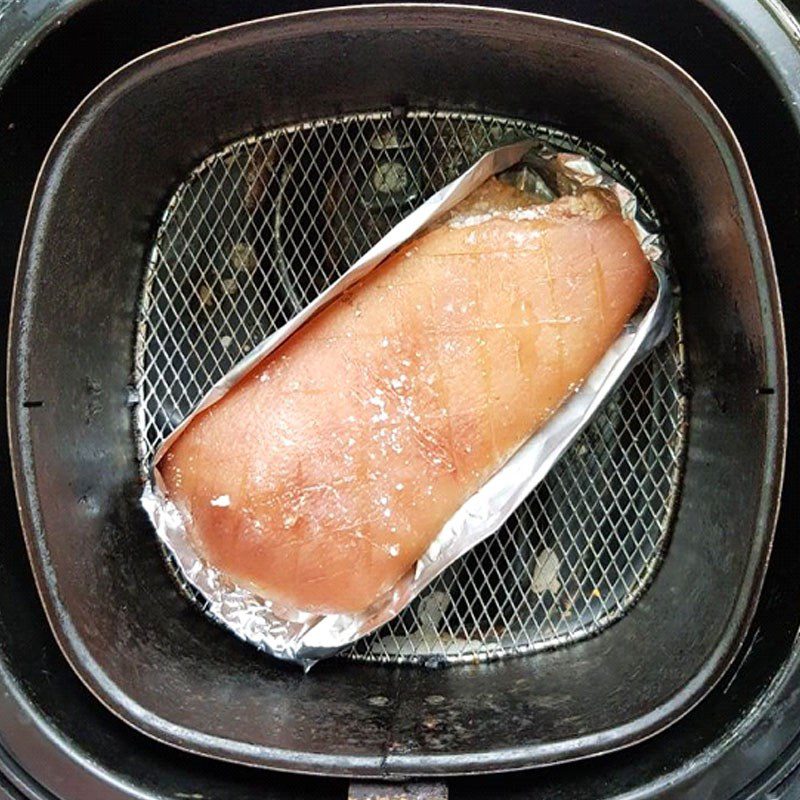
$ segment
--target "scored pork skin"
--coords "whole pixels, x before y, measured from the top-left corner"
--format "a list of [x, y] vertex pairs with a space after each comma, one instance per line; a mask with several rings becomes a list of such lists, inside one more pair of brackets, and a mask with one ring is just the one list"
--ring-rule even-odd
[[269, 598], [297, 609], [322, 612], [361, 612], [392, 587], [428, 547], [446, 521], [577, 388], [613, 342], [641, 302], [653, 275], [634, 233], [615, 208], [592, 192], [544, 205], [492, 178], [437, 226], [411, 241], [305, 324], [212, 407], [196, 416], [159, 464], [167, 495], [183, 512], [195, 544], [210, 564]]

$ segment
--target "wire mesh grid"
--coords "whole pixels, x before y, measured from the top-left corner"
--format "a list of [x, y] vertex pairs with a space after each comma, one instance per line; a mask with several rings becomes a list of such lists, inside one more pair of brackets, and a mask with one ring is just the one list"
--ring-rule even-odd
[[[343, 116], [278, 129], [234, 143], [205, 160], [175, 192], [162, 218], [144, 277], [135, 359], [138, 438], [142, 471], [147, 471], [156, 447], [219, 378], [268, 334], [280, 327], [421, 201], [465, 170], [482, 153], [510, 139], [535, 136], [563, 149], [587, 153], [638, 194], [644, 208], [652, 215], [649, 201], [631, 174], [601, 150], [561, 132], [523, 121], [450, 112], [395, 115], [381, 113]], [[354, 659], [435, 663], [472, 661], [534, 651], [595, 634], [623, 615], [645, 589], [666, 548], [679, 485], [687, 411], [681, 389], [684, 366], [679, 317], [672, 337], [638, 367], [538, 488], [499, 532], [440, 575], [398, 618], [353, 646], [345, 655]]]

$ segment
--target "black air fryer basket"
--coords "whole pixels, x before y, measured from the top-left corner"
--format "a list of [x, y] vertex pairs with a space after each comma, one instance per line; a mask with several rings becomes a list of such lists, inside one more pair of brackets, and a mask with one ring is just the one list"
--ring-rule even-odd
[[[161, 48], [130, 63], [96, 88], [55, 135], [35, 187], [21, 247], [11, 326], [8, 392], [11, 449], [27, 551], [53, 633], [82, 687], [61, 659], [45, 627], [6, 629], [14, 715], [39, 719], [50, 746], [12, 725], [4, 739], [19, 760], [42, 757], [67, 783], [49, 787], [69, 797], [73, 778], [84, 787], [139, 784], [155, 794], [189, 785], [219, 797], [249, 797], [265, 767], [292, 773], [273, 782], [274, 792], [345, 794], [343, 784], [298, 777], [298, 773], [378, 778], [425, 777], [541, 768], [537, 773], [451, 780], [454, 796], [531, 796], [610, 797], [635, 786], [661, 797], [666, 773], [675, 793], [714, 780], [704, 796], [725, 797], [767, 766], [734, 755], [771, 701], [756, 694], [789, 679], [794, 621], [791, 536], [780, 525], [760, 607], [783, 476], [787, 381], [779, 285], [787, 303], [784, 273], [795, 233], [778, 223], [796, 214], [797, 156], [782, 151], [797, 135], [773, 79], [718, 13], [677, 2], [708, 50], [681, 49], [678, 19], [645, 20], [634, 2], [605, 9], [562, 9], [562, 14], [600, 27], [507, 10], [447, 6], [359, 6], [258, 20]], [[307, 675], [262, 655], [214, 625], [177, 586], [138, 502], [143, 470], [155, 444], [231, 363], [292, 314], [392, 223], [499, 139], [533, 134], [591, 154], [633, 187], [663, 225], [679, 289], [675, 335], [627, 380], [593, 425], [504, 530], [449, 571], [394, 624]], [[125, 4], [99, 1], [71, 22], [73, 32], [115, 30], [129, 57], [189, 30], [179, 10], [136, 11], [124, 25]], [[752, 4], [750, 35], [791, 22]], [[0, 109], [24, 110], [25, 72], [0, 100]], [[237, 20], [237, 12], [198, 6], [205, 28]], [[16, 574], [2, 592], [35, 602], [26, 575]], [[766, 738], [776, 747], [792, 730], [781, 714]], [[46, 112], [28, 109], [20, 124], [45, 129]], [[764, 120], [757, 126], [741, 94], [758, 98]], [[732, 70], [713, 70], [717, 53], [737, 54]], [[52, 47], [80, 47], [67, 26]], [[729, 757], [737, 766], [712, 779], [712, 765]], [[44, 653], [40, 679], [25, 649]], [[388, 163], [396, 185], [374, 188]], [[770, 131], [770, 148], [757, 148], [761, 129]], [[43, 719], [36, 703], [63, 708]], [[18, 539], [8, 556], [25, 563]], [[586, 756], [583, 766], [551, 765]], [[786, 38], [783, 56], [800, 60]], [[208, 756], [252, 766], [220, 765]]]

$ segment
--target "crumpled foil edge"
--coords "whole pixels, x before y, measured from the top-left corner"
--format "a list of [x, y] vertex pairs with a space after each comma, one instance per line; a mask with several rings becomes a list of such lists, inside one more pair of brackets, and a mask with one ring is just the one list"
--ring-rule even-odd
[[[500, 147], [482, 156], [468, 171], [440, 190], [399, 223], [326, 290], [285, 325], [275, 331], [226, 374], [156, 450], [150, 477], [143, 491], [142, 504], [182, 576], [202, 599], [204, 612], [244, 640], [277, 657], [301, 664], [305, 668], [338, 652], [397, 616], [437, 575], [472, 548], [496, 532], [550, 470], [632, 368], [668, 335], [673, 322], [673, 300], [664, 242], [659, 232], [651, 230], [635, 195], [584, 155], [558, 152], [543, 142], [526, 141]], [[657, 295], [648, 309], [634, 317], [578, 390], [559, 409], [447, 522], [422, 557], [388, 594], [381, 597], [366, 611], [358, 614], [317, 614], [287, 608], [236, 584], [223, 573], [204, 562], [194, 548], [180, 510], [166, 498], [156, 464], [196, 415], [215, 403], [262, 360], [320, 310], [425, 227], [453, 208], [488, 178], [523, 163], [537, 174], [554, 179], [562, 196], [590, 186], [613, 194], [625, 219], [629, 220], [657, 278]]]

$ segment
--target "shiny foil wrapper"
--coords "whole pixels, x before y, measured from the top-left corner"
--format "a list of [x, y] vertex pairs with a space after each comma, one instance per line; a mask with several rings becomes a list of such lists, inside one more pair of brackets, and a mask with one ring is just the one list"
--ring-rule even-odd
[[[487, 153], [460, 177], [439, 191], [392, 229], [333, 284], [280, 329], [269, 336], [210, 390], [201, 402], [160, 445], [153, 460], [153, 468], [141, 501], [183, 579], [193, 588], [204, 612], [242, 639], [279, 658], [297, 662], [307, 669], [317, 661], [332, 655], [394, 618], [443, 570], [483, 540], [495, 533], [544, 477], [634, 365], [666, 337], [673, 322], [672, 295], [663, 240], [638, 203], [636, 196], [584, 155], [559, 152], [539, 141], [526, 141], [504, 146]], [[494, 174], [546, 202], [592, 187], [617, 202], [623, 216], [630, 221], [657, 278], [655, 296], [650, 305], [635, 316], [580, 387], [449, 520], [413, 568], [386, 594], [378, 598], [367, 611], [357, 614], [319, 614], [288, 608], [235, 584], [232, 579], [205, 562], [194, 548], [183, 514], [163, 494], [157, 463], [196, 414], [220, 400], [236, 383], [304, 324], [311, 316], [385, 260], [392, 252], [444, 215]]]

